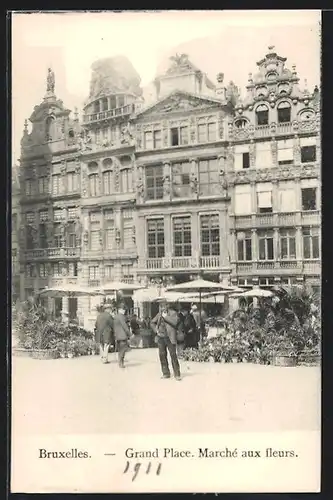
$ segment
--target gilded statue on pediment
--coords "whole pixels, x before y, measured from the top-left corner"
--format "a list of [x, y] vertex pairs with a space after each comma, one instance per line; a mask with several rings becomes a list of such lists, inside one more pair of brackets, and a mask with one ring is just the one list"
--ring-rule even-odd
[[189, 56], [188, 55], [183, 53], [181, 54], [176, 53], [175, 55], [170, 57], [170, 62], [171, 60], [172, 64], [168, 70], [167, 73], [176, 73], [182, 70], [189, 69], [193, 69], [191, 64], [189, 60]]

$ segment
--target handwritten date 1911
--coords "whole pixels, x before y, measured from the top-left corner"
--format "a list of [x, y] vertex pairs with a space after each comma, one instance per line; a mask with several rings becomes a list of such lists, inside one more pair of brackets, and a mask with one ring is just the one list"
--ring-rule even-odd
[[135, 463], [132, 469], [131, 465], [129, 461], [127, 461], [123, 474], [129, 473], [133, 472], [132, 481], [134, 481], [138, 475], [138, 474], [140, 470], [144, 470], [146, 474], [153, 473], [157, 474], [155, 475], [160, 475], [161, 471], [162, 465], [161, 463], [158, 464], [155, 470], [155, 466], [153, 472], [152, 470], [152, 462], [149, 462], [145, 470], [142, 463]]

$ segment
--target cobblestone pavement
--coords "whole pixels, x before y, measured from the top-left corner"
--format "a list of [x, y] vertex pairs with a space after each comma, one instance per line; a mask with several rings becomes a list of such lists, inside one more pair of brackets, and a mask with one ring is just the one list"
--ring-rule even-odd
[[119, 369], [114, 354], [110, 355], [110, 364], [102, 365], [98, 356], [79, 357], [74, 359], [34, 360], [29, 358], [13, 357], [13, 378], [12, 382], [13, 402], [13, 430], [16, 435], [46, 434], [131, 433], [208, 433], [303, 430], [318, 430], [320, 425], [320, 369], [316, 367], [283, 368], [248, 364], [226, 364], [182, 362], [183, 381], [179, 382], [172, 378], [168, 380], [161, 380], [157, 349], [131, 350], [127, 355], [127, 366], [125, 370]]

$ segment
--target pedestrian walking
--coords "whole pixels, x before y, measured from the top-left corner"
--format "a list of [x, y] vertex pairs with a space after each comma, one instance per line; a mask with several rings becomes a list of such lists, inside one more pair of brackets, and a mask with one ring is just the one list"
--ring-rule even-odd
[[125, 359], [125, 355], [128, 349], [128, 344], [130, 336], [130, 330], [127, 323], [125, 313], [126, 309], [124, 304], [120, 304], [118, 308], [118, 313], [114, 317], [114, 332], [117, 346], [119, 367], [122, 368], [126, 368], [124, 363]]
[[113, 321], [111, 316], [105, 309], [103, 305], [99, 307], [95, 325], [95, 340], [99, 347], [99, 349], [102, 363], [108, 363], [108, 353], [110, 344], [112, 340], [113, 332]]
[[179, 325], [179, 319], [178, 314], [173, 305], [161, 304], [159, 312], [151, 322], [151, 325], [155, 333], [159, 351], [159, 356], [162, 373], [162, 378], [170, 378], [170, 371], [168, 361], [167, 352], [169, 351], [170, 356], [175, 379], [179, 381], [181, 380], [180, 369], [176, 348], [177, 342], [177, 333]]
[[131, 347], [139, 347], [141, 342], [140, 329], [140, 325], [136, 314], [133, 314], [130, 321], [131, 339], [130, 338], [131, 343]]

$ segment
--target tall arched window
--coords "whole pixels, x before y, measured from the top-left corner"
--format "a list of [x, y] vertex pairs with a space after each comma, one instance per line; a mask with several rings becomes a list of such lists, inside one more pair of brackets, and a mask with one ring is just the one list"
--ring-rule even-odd
[[108, 109], [108, 100], [107, 98], [103, 98], [102, 101], [102, 111], [107, 111]]
[[55, 139], [54, 134], [54, 117], [50, 116], [48, 117], [47, 117], [45, 125], [45, 138], [47, 142], [51, 141]]
[[103, 192], [105, 195], [109, 195], [113, 193], [114, 192], [113, 177], [112, 166], [113, 168], [113, 162], [111, 158], [108, 158], [104, 159], [102, 164], [103, 170]]
[[257, 126], [259, 126], [268, 125], [269, 119], [268, 115], [269, 111], [267, 106], [263, 104], [261, 105], [259, 105], [256, 109], [256, 122]]
[[129, 168], [125, 168], [121, 170], [121, 191], [124, 193], [130, 192], [133, 190], [132, 173], [131, 169]]
[[277, 107], [278, 117], [278, 123], [287, 123], [291, 121], [291, 108], [290, 104], [286, 101], [282, 101]]
[[94, 104], [94, 113], [99, 113], [100, 111], [100, 103], [99, 101], [95, 101]]
[[89, 186], [90, 196], [93, 197], [98, 196], [99, 192], [99, 183], [98, 174], [91, 174], [89, 177]]
[[216, 121], [208, 121], [207, 128], [208, 143], [209, 142], [211, 142], [216, 141], [217, 137], [217, 126]]

